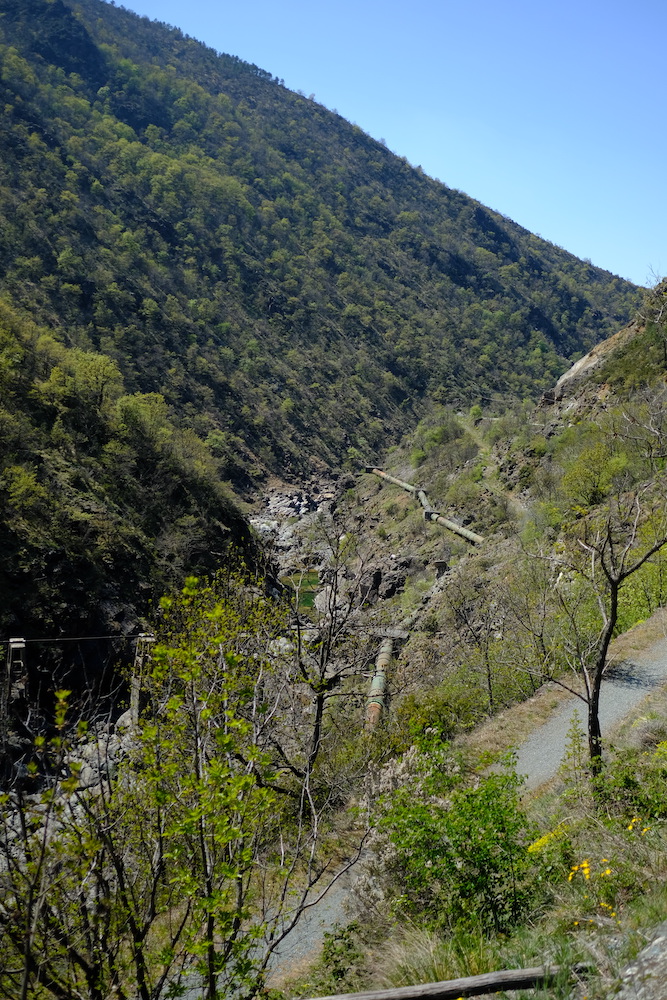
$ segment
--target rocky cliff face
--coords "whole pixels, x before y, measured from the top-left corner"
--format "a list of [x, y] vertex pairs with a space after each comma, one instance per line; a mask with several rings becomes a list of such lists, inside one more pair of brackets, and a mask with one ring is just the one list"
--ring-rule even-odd
[[634, 321], [597, 345], [568, 369], [558, 380], [553, 390], [544, 394], [543, 402], [559, 402], [571, 395], [598, 369], [602, 367], [613, 355], [641, 332], [643, 325], [639, 319]]

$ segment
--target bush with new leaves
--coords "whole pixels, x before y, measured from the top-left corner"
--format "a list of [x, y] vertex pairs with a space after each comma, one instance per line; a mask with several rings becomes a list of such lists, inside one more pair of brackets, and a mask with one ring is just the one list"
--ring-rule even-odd
[[408, 751], [411, 760], [409, 772], [397, 789], [381, 798], [379, 827], [387, 842], [383, 875], [385, 896], [394, 898], [395, 905], [429, 923], [445, 927], [480, 926], [485, 930], [505, 931], [523, 917], [540, 882], [541, 859], [526, 851], [535, 834], [532, 825], [519, 806], [520, 781], [513, 769], [511, 759], [503, 760], [501, 768], [487, 773], [488, 759], [466, 773], [462, 761], [430, 732], [419, 749]]

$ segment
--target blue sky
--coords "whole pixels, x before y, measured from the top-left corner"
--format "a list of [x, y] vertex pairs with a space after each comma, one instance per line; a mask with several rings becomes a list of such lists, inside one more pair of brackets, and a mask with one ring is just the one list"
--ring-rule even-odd
[[667, 273], [667, 77], [665, 72], [666, 0], [501, 0], [355, 0], [323, 0], [255, 0], [218, 3], [206, 0], [124, 0], [129, 9], [176, 26], [214, 48], [252, 62], [347, 118], [425, 171], [581, 257], [643, 285]]

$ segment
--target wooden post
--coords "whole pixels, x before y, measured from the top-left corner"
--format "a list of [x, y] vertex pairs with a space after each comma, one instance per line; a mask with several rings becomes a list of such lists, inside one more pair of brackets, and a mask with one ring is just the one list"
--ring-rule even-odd
[[0, 776], [9, 776], [10, 768], [8, 756], [10, 702], [26, 689], [26, 669], [22, 654], [26, 644], [24, 638], [9, 638], [7, 646], [7, 653], [4, 669], [0, 678]]
[[8, 646], [6, 660], [0, 676], [0, 777], [4, 777], [7, 761], [6, 763], [7, 746], [9, 731], [9, 702], [11, 686], [10, 674], [11, 666], [11, 657], [9, 643]]
[[[565, 967], [559, 966], [541, 966], [532, 968], [508, 970], [440, 982], [414, 986], [323, 997], [318, 1000], [455, 1000], [462, 997], [473, 997], [501, 991], [517, 989], [528, 989], [536, 986], [549, 985]], [[571, 967], [571, 973], [580, 973], [589, 969], [584, 964]]]
[[141, 686], [145, 662], [149, 658], [151, 646], [155, 641], [155, 635], [147, 633], [141, 633], [137, 639], [131, 684], [130, 701], [130, 723], [132, 727], [137, 727], [139, 719], [139, 705]]

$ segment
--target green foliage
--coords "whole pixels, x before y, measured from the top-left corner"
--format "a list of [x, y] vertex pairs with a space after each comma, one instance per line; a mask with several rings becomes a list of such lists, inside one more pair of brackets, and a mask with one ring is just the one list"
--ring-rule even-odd
[[532, 859], [526, 849], [534, 831], [519, 805], [520, 782], [508, 761], [500, 772], [461, 774], [461, 763], [437, 739], [430, 739], [410, 762], [413, 769], [409, 779], [381, 803], [380, 826], [394, 849], [389, 863], [391, 887], [401, 893], [397, 904], [423, 921], [446, 927], [479, 926], [487, 930], [505, 931], [523, 917], [537, 888]]
[[519, 470], [517, 480], [519, 488], [523, 490], [529, 489], [534, 484], [534, 470], [531, 465], [525, 464]]
[[572, 716], [568, 730], [564, 754], [559, 772], [563, 779], [565, 786], [563, 797], [565, 801], [582, 802], [590, 793], [590, 777], [586, 744], [586, 733], [579, 713], [575, 711]]
[[661, 741], [649, 750], [641, 747], [615, 748], [597, 782], [598, 792], [608, 810], [613, 811], [630, 821], [640, 834], [651, 820], [667, 818], [667, 742]]
[[[583, 350], [629, 316], [638, 299], [633, 286], [587, 265], [418, 171], [332, 112], [287, 90], [269, 74], [234, 57], [219, 55], [173, 29], [96, 0], [52, 4], [41, 0], [2, 3], [2, 94], [6, 128], [0, 146], [0, 253], [3, 291], [13, 303], [83, 351], [104, 354], [119, 367], [128, 392], [159, 393], [202, 438], [216, 431], [241, 439], [245, 447], [227, 453], [228, 473], [243, 482], [255, 456], [281, 472], [304, 454], [340, 464], [347, 453], [368, 455], [414, 423], [425, 397], [467, 407], [484, 396], [533, 396], [552, 384], [570, 354]], [[47, 391], [57, 396], [64, 388], [57, 378]]]
[[331, 931], [325, 932], [321, 956], [316, 965], [309, 973], [307, 981], [296, 984], [290, 984], [290, 996], [304, 996], [337, 994], [341, 992], [355, 992], [364, 988], [368, 973], [364, 951], [360, 938], [361, 928], [356, 921], [343, 926], [335, 925]]
[[253, 912], [250, 906], [252, 875], [266, 819], [275, 811], [275, 795], [267, 785], [274, 774], [270, 759], [254, 742], [252, 721], [244, 716], [253, 697], [255, 668], [232, 649], [238, 645], [243, 610], [245, 621], [258, 629], [261, 611], [255, 606], [243, 609], [231, 603], [211, 600], [210, 591], [199, 591], [196, 579], [190, 579], [177, 605], [168, 602], [171, 623], [175, 615], [181, 626], [178, 644], [162, 643], [155, 647], [147, 690], [154, 709], [142, 729], [140, 766], [149, 800], [161, 804], [171, 883], [179, 899], [189, 900], [190, 919], [181, 940], [188, 953], [195, 956], [210, 997], [217, 996], [223, 974], [226, 991], [238, 981], [243, 982], [252, 969], [252, 952], [261, 927], [247, 933], [243, 928]]
[[436, 404], [422, 419], [414, 432], [409, 436], [414, 446], [409, 457], [414, 468], [424, 466], [420, 474], [436, 482], [442, 479], [444, 473], [450, 473], [476, 455], [479, 448], [450, 409]]
[[623, 599], [619, 613], [618, 633], [622, 634], [636, 624], [649, 618], [656, 610], [667, 602], [667, 556], [663, 550], [656, 555], [652, 561], [644, 566], [636, 576], [627, 581], [623, 589]]
[[212, 569], [233, 540], [245, 545], [250, 553], [247, 528], [220, 479], [219, 463], [192, 430], [176, 426], [164, 397], [157, 393], [127, 393], [116, 361], [99, 352], [68, 347], [0, 303], [0, 378], [5, 386], [0, 406], [0, 496], [5, 569], [0, 584], [2, 626], [23, 632], [92, 633], [109, 632], [108, 615], [133, 618], [146, 613], [149, 603], [189, 569]]
[[441, 732], [444, 738], [449, 739], [461, 732], [470, 729], [484, 716], [487, 704], [483, 690], [457, 674], [443, 683], [433, 690], [409, 693], [395, 706], [396, 726], [404, 735], [404, 739], [410, 740], [421, 737], [429, 728], [434, 728]]
[[562, 488], [572, 505], [584, 509], [600, 504], [619, 481], [628, 467], [628, 457], [622, 453], [611, 453], [608, 445], [599, 443], [594, 446], [583, 450], [576, 460], [569, 467], [562, 480]]
[[548, 447], [546, 439], [541, 435], [537, 435], [530, 440], [528, 447], [528, 451], [537, 458], [541, 458], [547, 453]]
[[[272, 810], [273, 797], [262, 781], [269, 771], [264, 755], [247, 751], [251, 727], [238, 713], [244, 698], [244, 665], [230, 654], [220, 656], [214, 685], [204, 674], [202, 653], [184, 644], [157, 646], [155, 667], [144, 681], [152, 696], [160, 695], [120, 753], [108, 735], [90, 739], [84, 726], [72, 727], [68, 721], [67, 692], [58, 692], [54, 737], [36, 740], [31, 771], [35, 783], [47, 772], [51, 777], [30, 795], [18, 787], [5, 798], [0, 831], [0, 855], [4, 873], [0, 893], [0, 991], [5, 995], [102, 998], [111, 994], [153, 1000], [174, 995], [187, 975], [201, 974], [209, 1000], [243, 986], [254, 990], [260, 977], [254, 945], [262, 924], [249, 929], [251, 885], [263, 821]], [[240, 751], [252, 762], [252, 768], [238, 763]]]
[[457, 511], [460, 516], [471, 516], [472, 512], [478, 509], [482, 491], [475, 474], [472, 470], [458, 477], [449, 489], [445, 498], [448, 506]]
[[646, 293], [640, 313], [642, 328], [638, 330], [604, 361], [594, 374], [597, 382], [610, 384], [621, 397], [627, 397], [643, 387], [653, 386], [663, 377], [667, 367], [667, 314], [664, 307], [667, 287], [664, 281]]
[[466, 469], [453, 479], [447, 490], [444, 498], [447, 506], [455, 515], [455, 519], [462, 519], [463, 523], [469, 525], [479, 531], [490, 534], [499, 528], [508, 526], [508, 507], [507, 500], [502, 491], [496, 491], [491, 484], [484, 482], [484, 467], [481, 463]]
[[[122, 999], [160, 1000], [198, 979], [208, 1000], [237, 993], [253, 997], [261, 988], [270, 954], [301, 915], [308, 899], [330, 886], [345, 865], [340, 855], [364, 837], [364, 825], [357, 816], [344, 847], [332, 840], [331, 811], [350, 795], [349, 773], [344, 773], [345, 746], [337, 759], [328, 704], [333, 662], [312, 639], [293, 646], [286, 638], [292, 620], [287, 607], [269, 598], [243, 574], [227, 572], [206, 586], [191, 576], [180, 593], [161, 600], [158, 640], [138, 662], [132, 690], [138, 690], [141, 713], [117, 733], [68, 724], [66, 692], [61, 693], [54, 716], [55, 737], [36, 741], [25, 781], [32, 782], [37, 794], [24, 794], [21, 784], [3, 799], [0, 820], [0, 994], [30, 996], [78, 996], [93, 1000], [113, 994]], [[342, 947], [338, 969], [342, 977], [351, 943]]]

